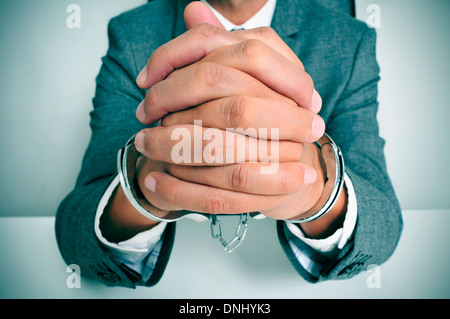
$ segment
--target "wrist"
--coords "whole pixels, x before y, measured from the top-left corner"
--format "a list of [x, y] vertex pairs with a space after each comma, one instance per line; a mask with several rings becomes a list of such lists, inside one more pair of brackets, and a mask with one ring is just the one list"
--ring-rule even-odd
[[321, 238], [327, 237], [333, 233], [342, 226], [345, 216], [347, 205], [347, 193], [345, 188], [343, 187], [345, 166], [340, 150], [331, 138], [326, 133], [325, 135], [314, 144], [315, 153], [320, 160], [314, 162], [313, 166], [318, 173], [318, 180], [322, 182], [322, 191], [317, 201], [315, 201], [311, 208], [299, 216], [290, 220], [291, 222], [301, 224], [299, 226], [308, 237]]
[[335, 203], [328, 213], [322, 217], [318, 219], [308, 222], [300, 224], [297, 224], [301, 229], [305, 235], [310, 238], [319, 239], [327, 238], [333, 234], [337, 229], [342, 228], [345, 217], [347, 210], [348, 197], [346, 188], [344, 187]]
[[[122, 182], [114, 191], [100, 219], [100, 229], [104, 238], [111, 242], [120, 242], [128, 239], [143, 231], [151, 229], [160, 222], [149, 218], [148, 218], [136, 209], [127, 196], [124, 191]], [[142, 160], [145, 157], [140, 157], [135, 164], [135, 170], [133, 173], [139, 182], [139, 187], [141, 191], [145, 190], [142, 180], [148, 170], [155, 167], [149, 167], [148, 161]]]
[[150, 229], [159, 223], [158, 222], [147, 218], [134, 209], [134, 208], [128, 200], [123, 191], [122, 187], [119, 185], [113, 193], [100, 219], [100, 229], [104, 238], [111, 242], [120, 242], [128, 239], [143, 231]]
[[[342, 227], [347, 209], [347, 203], [348, 197], [346, 188], [344, 186], [336, 201], [328, 212], [318, 219], [298, 225], [307, 237], [317, 239], [322, 239], [330, 236], [338, 229]], [[314, 145], [314, 149], [318, 159], [315, 162], [314, 168], [318, 171], [318, 177], [322, 183], [321, 193], [324, 191], [326, 180], [326, 166], [319, 148]], [[316, 201], [316, 205], [311, 208], [305, 215], [312, 214], [320, 209], [320, 207]]]

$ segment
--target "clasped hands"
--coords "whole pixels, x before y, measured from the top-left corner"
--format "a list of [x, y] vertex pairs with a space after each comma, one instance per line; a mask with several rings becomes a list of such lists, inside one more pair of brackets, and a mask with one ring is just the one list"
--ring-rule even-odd
[[[323, 135], [325, 128], [324, 122], [318, 114], [322, 103], [311, 78], [298, 58], [273, 30], [268, 28], [227, 32], [210, 13], [194, 14], [194, 10], [206, 10], [195, 4], [186, 8], [185, 19], [189, 31], [156, 49], [137, 78], [138, 87], [148, 90], [136, 113], [138, 119], [145, 124], [151, 124], [161, 119], [161, 126], [144, 129], [135, 138], [136, 149], [144, 155], [138, 163], [137, 171], [139, 184], [142, 192], [154, 211], [184, 210], [215, 214], [236, 214], [250, 212], [259, 212], [273, 219], [286, 219], [311, 215], [321, 207], [314, 207], [322, 193], [324, 181], [319, 152], [313, 143]], [[197, 146], [194, 137], [194, 121], [201, 120], [200, 133], [212, 128], [221, 131], [222, 140], [215, 142], [215, 153], [222, 151], [228, 160], [220, 163], [205, 160], [177, 163], [173, 157], [173, 149], [180, 140], [172, 138], [174, 131], [181, 128], [191, 133], [192, 154]], [[268, 165], [259, 155], [254, 156], [251, 150], [261, 148], [264, 144], [270, 150], [275, 142], [277, 170], [269, 174], [263, 174], [261, 168]], [[244, 138], [246, 144], [241, 149], [234, 143], [229, 145], [230, 139]], [[202, 139], [201, 151], [205, 149], [210, 141]], [[277, 129], [277, 136], [270, 136], [273, 128]], [[231, 131], [242, 128], [244, 135]], [[244, 160], [233, 154], [243, 152]], [[259, 132], [268, 132], [266, 137]]]

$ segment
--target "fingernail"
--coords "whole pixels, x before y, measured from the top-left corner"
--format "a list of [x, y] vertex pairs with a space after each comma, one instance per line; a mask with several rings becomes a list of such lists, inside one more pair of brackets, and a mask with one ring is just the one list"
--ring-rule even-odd
[[136, 83], [139, 85], [143, 85], [145, 83], [147, 76], [147, 69], [145, 66], [140, 72], [136, 80]]
[[138, 106], [136, 112], [136, 116], [139, 121], [145, 124], [146, 118], [146, 114], [144, 110], [144, 101], [142, 101]]
[[148, 176], [147, 178], [146, 176], [144, 183], [145, 187], [153, 192], [155, 192], [156, 188], [156, 179], [154, 177], [150, 176]]
[[312, 111], [316, 113], [318, 113], [320, 110], [322, 106], [322, 100], [319, 94], [315, 89], [312, 98]]
[[137, 151], [138, 151], [141, 153], [143, 153], [145, 148], [145, 133], [142, 131], [135, 136], [135, 140], [134, 143]]
[[312, 124], [312, 134], [314, 139], [317, 140], [321, 137], [322, 137], [325, 131], [325, 125], [324, 121], [320, 116], [316, 115], [317, 116], [314, 116]]
[[311, 184], [315, 182], [317, 178], [317, 173], [315, 169], [311, 168], [306, 168], [304, 172], [304, 183], [307, 184]]

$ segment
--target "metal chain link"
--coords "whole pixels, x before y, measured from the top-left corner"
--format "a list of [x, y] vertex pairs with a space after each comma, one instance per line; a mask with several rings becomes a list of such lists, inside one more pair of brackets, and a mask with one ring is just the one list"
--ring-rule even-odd
[[238, 247], [242, 242], [245, 236], [248, 226], [247, 222], [249, 214], [240, 214], [240, 220], [235, 232], [235, 236], [232, 240], [228, 242], [224, 239], [222, 235], [223, 231], [221, 221], [216, 217], [218, 216], [213, 214], [210, 216], [211, 222], [211, 237], [218, 239], [220, 243], [224, 246], [224, 252], [230, 253]]

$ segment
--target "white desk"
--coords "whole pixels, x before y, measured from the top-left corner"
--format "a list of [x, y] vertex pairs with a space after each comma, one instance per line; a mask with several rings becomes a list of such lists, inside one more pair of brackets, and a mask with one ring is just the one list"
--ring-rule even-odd
[[[430, 211], [404, 211], [404, 231], [398, 247], [394, 254], [379, 270], [381, 288], [369, 288], [366, 281], [373, 272], [364, 272], [350, 280], [327, 282], [312, 285], [303, 280], [295, 271], [286, 258], [277, 239], [274, 222], [270, 220], [250, 220], [247, 235], [242, 245], [231, 254], [225, 254], [218, 242], [210, 237], [209, 224], [186, 220], [179, 222], [173, 252], [165, 273], [158, 285], [152, 288], [139, 287], [135, 290], [117, 287], [113, 289], [81, 277], [81, 288], [68, 288], [66, 282], [69, 274], [57, 248], [54, 232], [54, 217], [6, 217], [0, 218], [0, 298], [207, 298], [288, 298], [450, 298], [450, 249], [446, 246], [450, 241], [450, 210]], [[233, 228], [238, 219], [224, 221], [227, 226]], [[259, 247], [265, 247], [265, 252]]]

